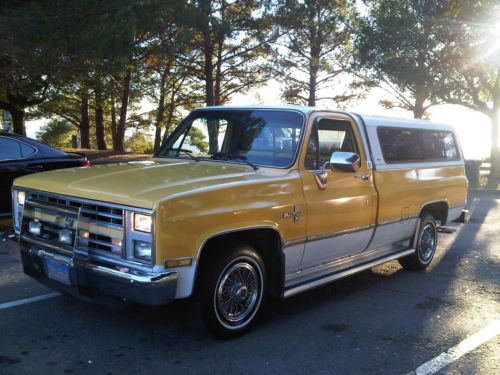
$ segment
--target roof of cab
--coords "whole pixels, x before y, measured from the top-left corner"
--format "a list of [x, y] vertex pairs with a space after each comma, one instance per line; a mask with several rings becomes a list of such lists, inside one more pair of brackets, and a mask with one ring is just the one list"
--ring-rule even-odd
[[294, 110], [302, 113], [307, 116], [314, 112], [330, 112], [341, 113], [349, 115], [356, 115], [362, 118], [368, 127], [383, 126], [392, 127], [415, 128], [431, 129], [454, 130], [453, 126], [448, 124], [432, 122], [428, 120], [414, 119], [409, 119], [393, 117], [362, 114], [358, 113], [331, 108], [310, 107], [306, 106], [286, 104], [288, 105], [227, 105], [206, 107], [198, 108], [197, 110], [245, 109], [250, 110], [268, 109], [285, 110]]
[[254, 110], [265, 109], [288, 110], [294, 110], [302, 113], [307, 115], [315, 111], [317, 109], [313, 107], [309, 107], [298, 105], [223, 105], [219, 106], [202, 107], [195, 110], [214, 110], [235, 109], [239, 109]]

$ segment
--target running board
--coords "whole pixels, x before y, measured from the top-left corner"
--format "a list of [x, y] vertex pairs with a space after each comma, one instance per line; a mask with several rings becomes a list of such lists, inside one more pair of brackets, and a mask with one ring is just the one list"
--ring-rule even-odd
[[287, 298], [307, 290], [312, 289], [331, 282], [354, 274], [386, 262], [404, 257], [415, 252], [414, 248], [386, 256], [342, 270], [316, 278], [308, 282], [301, 283], [297, 285], [293, 285], [285, 289], [284, 298]]

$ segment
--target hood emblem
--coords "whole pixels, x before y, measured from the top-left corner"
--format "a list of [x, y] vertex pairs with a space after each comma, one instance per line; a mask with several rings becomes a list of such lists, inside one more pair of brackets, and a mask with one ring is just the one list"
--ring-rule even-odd
[[302, 212], [300, 208], [296, 206], [294, 206], [292, 211], [287, 211], [283, 212], [283, 218], [289, 218], [293, 217], [295, 223], [299, 222]]

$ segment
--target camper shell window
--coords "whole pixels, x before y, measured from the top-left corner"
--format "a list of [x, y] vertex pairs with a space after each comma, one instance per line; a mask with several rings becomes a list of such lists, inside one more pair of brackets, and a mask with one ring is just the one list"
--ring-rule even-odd
[[444, 130], [421, 129], [390, 127], [379, 127], [377, 130], [380, 144], [385, 163], [425, 162], [440, 161], [453, 161], [460, 160], [458, 148], [453, 132]]

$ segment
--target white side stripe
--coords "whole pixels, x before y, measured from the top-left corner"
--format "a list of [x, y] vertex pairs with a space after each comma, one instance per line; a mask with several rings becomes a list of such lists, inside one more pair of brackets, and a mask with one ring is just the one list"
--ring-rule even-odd
[[0, 310], [5, 309], [12, 307], [30, 303], [44, 300], [53, 298], [61, 295], [62, 294], [55, 292], [54, 292], [42, 295], [23, 299], [15, 301], [0, 304]]
[[493, 323], [469, 337], [465, 339], [457, 345], [451, 348], [445, 352], [418, 367], [415, 371], [408, 374], [425, 375], [429, 375], [434, 374], [446, 366], [450, 364], [464, 355], [497, 336], [500, 332], [500, 320], [495, 320]]

